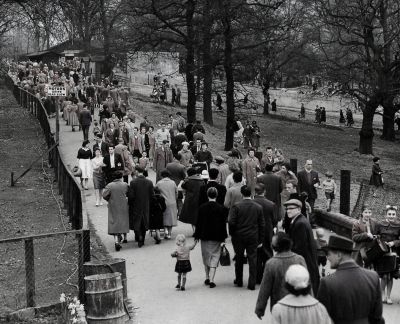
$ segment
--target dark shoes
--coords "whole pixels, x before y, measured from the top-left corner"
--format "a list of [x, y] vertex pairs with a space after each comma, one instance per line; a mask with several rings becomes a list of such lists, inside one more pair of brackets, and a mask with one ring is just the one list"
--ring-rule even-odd
[[252, 291], [255, 290], [255, 286], [249, 285], [248, 285], [247, 289], [252, 290]]
[[128, 242], [127, 239], [125, 239], [121, 241], [123, 242], [121, 243], [127, 243]]
[[121, 245], [119, 243], [115, 243], [115, 249], [116, 251], [120, 251], [121, 249]]
[[139, 241], [138, 243], [138, 247], [141, 248], [144, 244], [144, 242], [143, 241]]
[[210, 282], [209, 287], [211, 288], [215, 288], [216, 286], [217, 285], [213, 282]]
[[234, 280], [234, 284], [238, 287], [243, 287], [243, 282], [236, 279]]
[[182, 290], [180, 291], [185, 291], [185, 287], [183, 286], [182, 285], [180, 289]]
[[176, 289], [180, 289], [181, 288], [180, 284], [177, 284], [175, 287]]
[[210, 285], [210, 280], [208, 279], [207, 278], [204, 282], [205, 285]]
[[161, 239], [157, 238], [155, 238], [155, 244], [160, 244], [161, 243]]

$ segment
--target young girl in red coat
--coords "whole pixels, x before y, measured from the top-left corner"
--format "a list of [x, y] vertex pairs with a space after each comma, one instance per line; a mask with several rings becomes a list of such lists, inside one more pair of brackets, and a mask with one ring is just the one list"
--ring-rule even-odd
[[190, 251], [193, 250], [197, 243], [196, 240], [191, 246], [186, 246], [186, 239], [184, 234], [178, 234], [176, 238], [176, 249], [171, 255], [172, 257], [176, 257], [177, 261], [175, 266], [175, 270], [178, 274], [178, 283], [175, 288], [184, 291], [186, 282], [186, 274], [192, 270], [190, 259]]

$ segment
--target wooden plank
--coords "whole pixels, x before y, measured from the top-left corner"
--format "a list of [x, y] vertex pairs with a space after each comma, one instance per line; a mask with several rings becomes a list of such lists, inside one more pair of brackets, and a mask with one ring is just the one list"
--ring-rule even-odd
[[82, 233], [81, 229], [77, 230], [65, 231], [41, 234], [26, 236], [17, 237], [6, 239], [2, 239], [0, 240], [0, 244], [3, 243], [9, 243], [13, 242], [24, 241], [32, 239], [38, 239], [52, 237], [61, 235], [78, 234]]

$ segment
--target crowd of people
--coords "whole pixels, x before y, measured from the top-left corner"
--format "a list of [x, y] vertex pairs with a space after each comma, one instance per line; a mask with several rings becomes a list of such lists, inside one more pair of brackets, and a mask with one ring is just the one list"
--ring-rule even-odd
[[[382, 302], [392, 305], [391, 294], [393, 280], [399, 277], [397, 250], [400, 246], [400, 227], [396, 222], [397, 206], [386, 206], [386, 222], [372, 223], [371, 209], [364, 207], [360, 219], [353, 227], [353, 242], [333, 234], [326, 243], [323, 230], [318, 228], [316, 240], [312, 228], [317, 226], [312, 216], [319, 189], [326, 197], [326, 210], [331, 211], [337, 188], [332, 172], [327, 171], [322, 182], [310, 159], [305, 162], [304, 168], [295, 175], [282, 150], [268, 146], [260, 152], [260, 128], [255, 121], [242, 126], [238, 118], [235, 133], [236, 145], [227, 156], [213, 156], [206, 141], [206, 131], [201, 121], [187, 122], [180, 112], [155, 125], [146, 117], [140, 123], [130, 104], [128, 90], [105, 82], [96, 86], [79, 70], [50, 69], [44, 65], [18, 65], [17, 83], [45, 99], [43, 83], [62, 82], [68, 90], [66, 98], [60, 102], [64, 119], [71, 128], [80, 127], [83, 132], [83, 143], [76, 156], [83, 190], [88, 190], [89, 179], [93, 179], [97, 207], [101, 206], [104, 199], [108, 202], [108, 234], [113, 235], [117, 252], [128, 240], [131, 229], [139, 248], [144, 245], [147, 231], [152, 231], [155, 245], [172, 238], [172, 231], [178, 220], [192, 226], [194, 242], [189, 244], [183, 234], [176, 235], [176, 249], [170, 254], [177, 259], [175, 270], [179, 276], [176, 289], [185, 290], [187, 273], [191, 271], [190, 252], [200, 242], [205, 273], [204, 284], [210, 288], [216, 288], [215, 275], [220, 259], [221, 249], [229, 235], [232, 240], [235, 264], [234, 285], [242, 288], [244, 284], [243, 269], [245, 263], [249, 268], [247, 287], [250, 291], [261, 285], [255, 311], [259, 318], [263, 317], [269, 299], [274, 323], [384, 323], [382, 316]], [[370, 247], [379, 240], [382, 246], [387, 247], [387, 253], [371, 258]], [[326, 259], [337, 272], [325, 277]], [[90, 147], [89, 136], [90, 127], [97, 143]], [[157, 174], [154, 184], [147, 176], [151, 169]], [[377, 159], [373, 169], [374, 174], [382, 175]], [[238, 147], [241, 142], [248, 153], [243, 158]], [[100, 106], [98, 118], [94, 119], [95, 104]]]

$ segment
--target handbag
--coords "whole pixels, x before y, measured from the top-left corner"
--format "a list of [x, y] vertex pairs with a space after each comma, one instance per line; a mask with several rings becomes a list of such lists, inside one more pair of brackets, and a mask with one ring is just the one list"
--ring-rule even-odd
[[375, 265], [375, 270], [379, 273], [391, 273], [395, 271], [396, 271], [398, 275], [397, 266], [397, 254], [392, 252], [391, 252], [384, 254]]
[[380, 241], [382, 240], [378, 237], [373, 240], [373, 242], [369, 248], [365, 249], [365, 254], [364, 251], [361, 251], [362, 259], [363, 257], [365, 264], [369, 264], [373, 263], [382, 257], [389, 252], [389, 248], [384, 242]]
[[223, 266], [230, 266], [231, 263], [230, 254], [228, 250], [225, 245], [223, 245], [221, 246], [220, 261], [220, 265]]
[[81, 177], [82, 175], [82, 170], [78, 167], [80, 166], [75, 166], [72, 168], [72, 172], [75, 177]]

